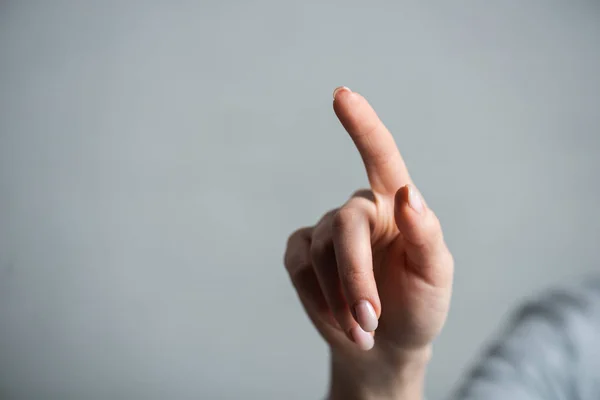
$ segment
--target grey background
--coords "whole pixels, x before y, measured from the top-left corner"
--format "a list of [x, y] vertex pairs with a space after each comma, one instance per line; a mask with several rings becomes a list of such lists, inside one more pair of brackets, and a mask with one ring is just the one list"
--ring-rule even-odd
[[431, 206], [439, 213], [457, 262], [454, 304], [429, 370], [426, 393], [432, 400], [446, 396], [512, 307], [534, 292], [598, 269], [599, 188], [600, 8], [596, 2], [520, 1], [466, 2], [268, 1], [256, 2], [88, 2], [74, 1], [0, 1], [0, 397], [8, 399], [311, 399], [324, 395], [327, 381], [327, 351], [300, 308], [281, 263], [286, 236], [298, 226], [309, 224], [367, 182], [359, 158], [331, 111], [331, 90], [345, 84], [367, 96], [395, 135], [415, 179]]

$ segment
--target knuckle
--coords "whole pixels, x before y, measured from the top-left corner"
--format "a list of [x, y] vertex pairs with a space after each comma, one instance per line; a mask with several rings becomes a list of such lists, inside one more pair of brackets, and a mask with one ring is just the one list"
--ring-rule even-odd
[[333, 253], [333, 244], [331, 240], [320, 240], [312, 243], [310, 250], [310, 257], [314, 265], [322, 264], [328, 262], [331, 257]]
[[309, 236], [311, 228], [307, 227], [303, 227], [296, 230], [290, 234], [288, 238], [286, 243], [288, 248], [296, 242]]
[[305, 264], [310, 263], [307, 256], [309, 248], [311, 228], [301, 228], [292, 233], [287, 240], [287, 244], [283, 259], [283, 263], [287, 271], [291, 274], [300, 268], [303, 268]]
[[349, 228], [348, 227], [352, 225], [353, 221], [358, 217], [358, 211], [351, 207], [343, 207], [334, 214], [332, 220], [332, 227], [334, 234], [338, 234], [344, 231]]
[[304, 290], [307, 285], [307, 281], [314, 275], [314, 271], [312, 271], [312, 265], [309, 263], [300, 263], [302, 264], [297, 264], [297, 268], [296, 268], [287, 272], [289, 272], [290, 279], [292, 283], [297, 290]]
[[381, 126], [381, 121], [376, 121], [371, 123], [367, 126], [364, 126], [361, 130], [361, 131], [354, 133], [355, 138], [358, 139], [363, 140], [371, 137]]
[[385, 149], [373, 149], [371, 153], [369, 158], [368, 163], [373, 166], [377, 166], [379, 168], [384, 168], [394, 160], [394, 156], [389, 150]]
[[427, 218], [420, 235], [418, 235], [422, 237], [417, 241], [422, 245], [426, 246], [430, 245], [435, 244], [441, 241], [443, 237], [442, 235], [442, 231], [440, 222], [436, 215], [431, 211], [428, 218]]
[[296, 274], [300, 270], [305, 269], [311, 266], [310, 260], [303, 254], [299, 251], [295, 251], [291, 252], [286, 256], [284, 264], [286, 269], [292, 278], [294, 274]]
[[326, 212], [320, 219], [317, 224], [317, 226], [321, 225], [330, 219], [330, 218], [340, 209], [336, 208]]
[[430, 228], [430, 234], [434, 240], [438, 241], [439, 242], [443, 241], [443, 235], [441, 223], [435, 214], [432, 213], [432, 220]]
[[431, 259], [429, 263], [431, 276], [434, 278], [434, 281], [445, 285], [451, 284], [454, 271], [454, 262], [453, 257], [451, 253], [445, 249], [442, 253]]
[[375, 195], [372, 190], [368, 189], [359, 189], [352, 194], [351, 199], [357, 198], [361, 198], [365, 199], [374, 203], [376, 201], [375, 196]]
[[405, 240], [412, 246], [419, 250], [419, 252], [426, 254], [431, 253], [439, 253], [439, 251], [444, 242], [443, 236], [440, 223], [436, 216], [431, 212], [422, 223], [413, 226], [410, 231], [410, 235], [406, 236]]

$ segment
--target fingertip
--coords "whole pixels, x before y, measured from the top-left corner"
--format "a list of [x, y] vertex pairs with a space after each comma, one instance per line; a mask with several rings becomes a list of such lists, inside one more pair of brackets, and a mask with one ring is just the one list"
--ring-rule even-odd
[[368, 104], [364, 98], [358, 93], [353, 91], [344, 85], [335, 89], [334, 92], [333, 107], [336, 114], [342, 123], [346, 130], [356, 130], [360, 125], [361, 120], [364, 119], [364, 114], [365, 104]]
[[433, 226], [434, 218], [433, 214], [429, 212], [423, 199], [417, 188], [411, 184], [407, 184], [399, 189], [396, 193], [394, 207], [394, 217], [397, 227], [406, 239], [413, 244], [417, 244], [429, 240], [428, 238], [433, 232]]
[[408, 204], [409, 198], [409, 186], [405, 185], [398, 189], [395, 195], [394, 200], [394, 209], [395, 221], [398, 228], [402, 230], [403, 220], [403, 211]]
[[372, 333], [366, 332], [357, 325], [350, 329], [350, 335], [352, 339], [361, 350], [367, 351], [373, 348], [374, 344], [374, 337]]
[[408, 203], [409, 190], [409, 186], [408, 184], [403, 186], [396, 191], [395, 198], [395, 208], [398, 209], [404, 204]]
[[384, 125], [373, 108], [365, 98], [358, 93], [340, 89], [336, 93], [333, 103], [333, 109], [340, 122], [354, 142], [364, 163], [371, 187], [375, 191], [391, 195], [398, 187], [400, 183], [409, 181], [408, 173], [393, 137]]
[[407, 184], [398, 190], [395, 195], [395, 206], [396, 214], [401, 211], [404, 205], [408, 206], [410, 209], [418, 214], [423, 214], [426, 208], [426, 205], [420, 192], [415, 186], [411, 184]]
[[340, 86], [336, 88], [335, 88], [333, 92], [333, 100], [335, 101], [337, 98], [338, 94], [345, 92], [352, 93], [351, 89], [346, 86]]

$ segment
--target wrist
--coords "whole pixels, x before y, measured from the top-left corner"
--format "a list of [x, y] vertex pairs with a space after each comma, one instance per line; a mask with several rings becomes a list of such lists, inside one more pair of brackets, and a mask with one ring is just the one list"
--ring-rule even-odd
[[392, 350], [378, 347], [357, 357], [331, 351], [331, 375], [329, 400], [378, 400], [399, 399], [418, 400], [423, 397], [423, 390], [426, 367], [431, 356], [431, 346], [422, 349], [398, 352], [396, 349]]

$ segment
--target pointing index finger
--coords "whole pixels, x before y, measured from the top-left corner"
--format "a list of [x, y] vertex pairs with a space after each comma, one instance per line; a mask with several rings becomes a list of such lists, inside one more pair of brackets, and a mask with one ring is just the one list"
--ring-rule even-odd
[[333, 107], [338, 118], [356, 145], [365, 166], [369, 181], [373, 190], [380, 193], [393, 194], [401, 187], [411, 182], [409, 174], [391, 133], [389, 132], [365, 98], [345, 87], [335, 89]]

